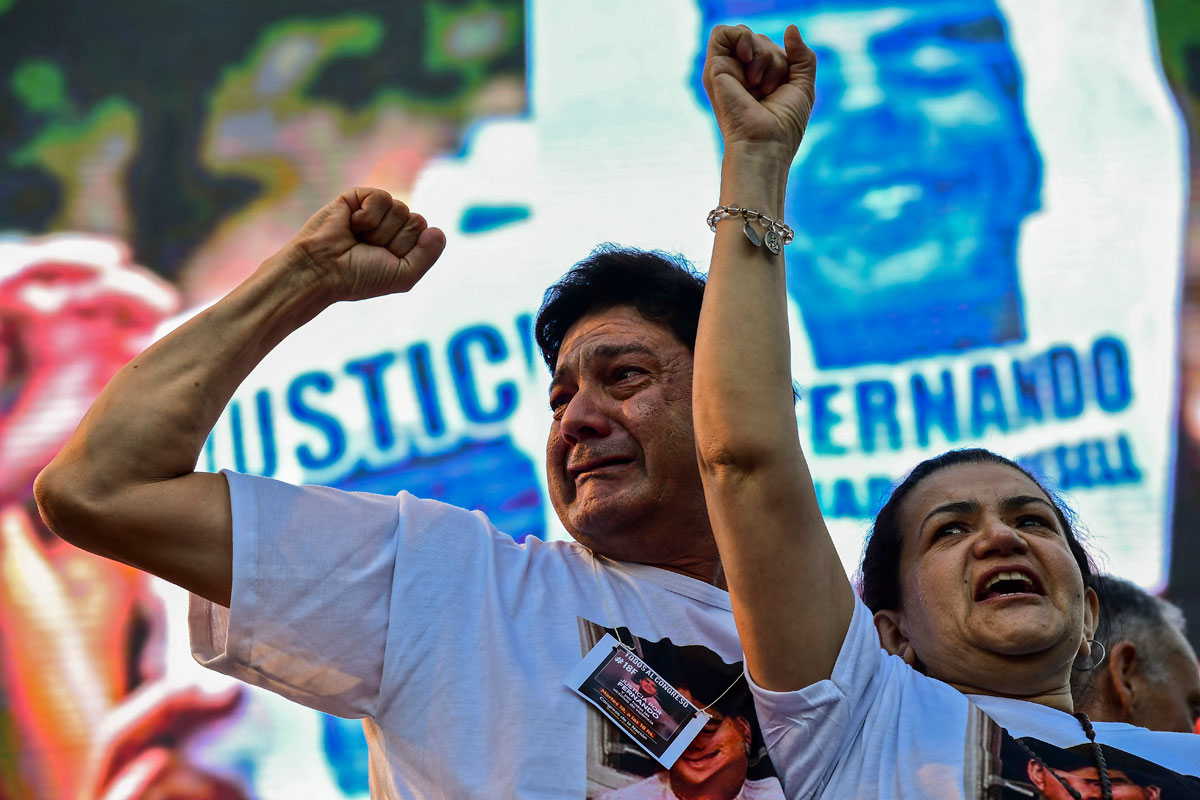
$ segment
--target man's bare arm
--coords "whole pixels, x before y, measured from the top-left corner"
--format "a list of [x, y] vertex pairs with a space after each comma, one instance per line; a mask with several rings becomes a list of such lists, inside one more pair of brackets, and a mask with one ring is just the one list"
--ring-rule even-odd
[[[759, 685], [772, 690], [796, 690], [829, 676], [853, 612], [853, 594], [823, 520], [798, 438], [790, 377], [790, 353], [783, 258], [747, 241], [740, 219], [718, 223], [697, 338], [693, 403], [696, 440], [709, 513], [720, 550], [748, 669]], [[816, 60], [793, 25], [785, 35], [786, 51], [743, 26], [715, 28], [710, 40], [704, 78], [725, 142], [720, 204], [755, 209], [782, 220], [787, 175], [812, 109]]]
[[229, 605], [232, 577], [232, 522], [228, 485], [222, 476], [193, 471], [206, 437], [239, 384], [280, 341], [334, 302], [408, 291], [436, 261], [445, 244], [444, 234], [383, 191], [355, 188], [344, 193], [311, 218], [297, 236], [230, 294], [137, 356], [118, 373], [99, 396], [68, 443], [38, 477], [34, 490], [42, 515], [51, 530], [76, 546], [143, 569], [218, 603]]

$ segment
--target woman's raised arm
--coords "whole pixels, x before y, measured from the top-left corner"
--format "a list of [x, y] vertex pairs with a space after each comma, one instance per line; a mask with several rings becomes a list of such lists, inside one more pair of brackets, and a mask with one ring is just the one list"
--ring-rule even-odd
[[[693, 411], [698, 455], [709, 513], [719, 546], [748, 669], [759, 685], [777, 691], [795, 690], [830, 676], [853, 611], [853, 593], [823, 520], [798, 438], [792, 390], [783, 254], [766, 239], [771, 221], [782, 221], [788, 171], [812, 109], [816, 61], [794, 25], [786, 29], [784, 49], [743, 26], [719, 26], [710, 37], [703, 79], [724, 139], [720, 206], [733, 212], [721, 211], [696, 342]], [[748, 208], [767, 216], [742, 213]]]

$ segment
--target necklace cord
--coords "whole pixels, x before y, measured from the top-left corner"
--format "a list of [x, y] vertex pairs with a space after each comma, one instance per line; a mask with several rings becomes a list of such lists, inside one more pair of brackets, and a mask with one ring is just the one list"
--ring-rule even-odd
[[1100, 744], [1096, 742], [1094, 729], [1090, 719], [1084, 712], [1077, 712], [1073, 715], [1079, 722], [1090, 743], [1100, 780], [1104, 800], [1111, 800], [1112, 796], [1111, 784], [1106, 761]]
[[595, 553], [589, 550], [592, 569], [595, 579], [599, 594], [615, 635], [619, 644], [627, 650], [632, 650], [633, 647], [625, 645], [621, 639], [621, 635], [610, 608], [600, 580], [597, 566]]

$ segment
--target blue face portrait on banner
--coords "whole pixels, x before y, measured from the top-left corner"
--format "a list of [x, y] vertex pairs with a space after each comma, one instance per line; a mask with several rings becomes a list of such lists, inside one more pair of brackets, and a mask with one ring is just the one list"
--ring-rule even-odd
[[752, 0], [702, 1], [702, 28], [744, 22], [779, 41], [786, 24], [797, 23], [819, 59], [816, 111], [789, 180], [787, 218], [797, 235], [788, 252], [788, 290], [799, 307], [818, 368], [836, 368], [901, 361], [1018, 341], [1025, 337], [1017, 263], [1017, 243], [1022, 221], [1038, 207], [1042, 165], [1023, 111], [1020, 70], [998, 10], [992, 0], [920, 0], [897, 3], [827, 0], [765, 3]]

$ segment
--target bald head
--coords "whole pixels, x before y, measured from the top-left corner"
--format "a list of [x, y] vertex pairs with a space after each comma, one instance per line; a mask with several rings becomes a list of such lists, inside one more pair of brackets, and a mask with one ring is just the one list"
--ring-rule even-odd
[[1132, 583], [1112, 576], [1097, 576], [1095, 586], [1100, 599], [1100, 618], [1095, 638], [1104, 645], [1107, 655], [1101, 664], [1089, 671], [1075, 670], [1072, 677], [1072, 689], [1076, 710], [1086, 712], [1093, 720], [1126, 722], [1155, 730], [1191, 732], [1200, 716], [1200, 674], [1195, 653], [1184, 636], [1184, 618], [1176, 606], [1148, 594]]

